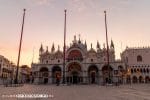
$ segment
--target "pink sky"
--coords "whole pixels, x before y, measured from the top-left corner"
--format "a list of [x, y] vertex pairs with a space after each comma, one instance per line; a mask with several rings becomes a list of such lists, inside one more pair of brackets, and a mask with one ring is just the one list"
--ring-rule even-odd
[[[109, 42], [112, 37], [115, 45], [116, 55], [118, 59], [121, 51], [125, 49], [126, 46], [132, 47], [145, 46], [149, 46], [150, 41], [149, 36], [150, 30], [149, 25], [150, 27], [150, 13], [148, 13], [150, 9], [149, 5], [150, 1], [146, 0], [60, 0], [10, 0], [0, 0], [0, 17], [1, 15], [0, 22], [0, 28], [1, 26], [0, 33], [0, 54], [6, 57], [15, 63], [17, 62], [17, 59], [19, 42], [23, 9], [23, 8], [27, 8], [26, 15], [24, 33], [22, 49], [21, 58], [20, 64], [26, 64], [30, 65], [32, 61], [33, 53], [33, 47], [34, 49], [34, 62], [38, 62], [38, 51], [41, 43], [45, 46], [43, 47], [49, 46], [49, 50], [54, 41], [56, 49], [59, 44], [62, 50], [63, 42], [63, 36], [64, 14], [64, 9], [67, 9], [67, 42], [68, 46], [73, 40], [73, 36], [81, 34], [81, 38], [84, 42], [86, 39], [89, 48], [91, 43], [93, 43], [93, 47], [96, 48], [96, 43], [98, 39], [102, 48], [105, 41], [104, 13], [102, 12], [107, 9], [108, 16], [107, 14], [108, 20], [108, 26]], [[122, 47], [120, 46], [122, 42]]]

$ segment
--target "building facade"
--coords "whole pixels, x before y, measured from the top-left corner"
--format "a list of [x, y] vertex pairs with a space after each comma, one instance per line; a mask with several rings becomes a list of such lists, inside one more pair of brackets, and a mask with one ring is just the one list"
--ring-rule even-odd
[[[16, 77], [16, 73], [17, 67], [16, 65], [6, 58], [4, 56], [0, 55], [0, 84], [13, 84]], [[30, 68], [26, 66], [21, 66], [20, 68], [19, 66], [18, 73], [18, 82], [21, 83], [21, 82], [25, 83], [30, 80], [30, 76], [31, 68]]]
[[20, 75], [21, 83], [29, 83], [30, 82], [31, 68], [30, 67], [26, 65], [22, 65], [19, 69], [20, 69]]
[[6, 83], [10, 83], [13, 79], [13, 69], [12, 64], [8, 59], [1, 55], [0, 56], [0, 84]]
[[149, 47], [137, 48], [128, 48], [128, 47], [122, 52], [121, 57], [123, 61], [127, 67], [128, 73], [127, 79], [128, 81], [126, 82], [137, 83], [150, 83], [150, 49]]
[[[118, 82], [123, 83], [124, 79], [123, 75], [125, 71], [126, 67], [125, 68], [125, 63], [120, 60], [116, 60], [115, 57], [115, 50], [114, 46], [113, 41], [111, 41], [111, 45], [109, 47], [109, 65], [108, 67], [107, 60], [107, 50], [105, 47], [101, 48], [99, 42], [97, 42], [96, 49], [97, 47], [96, 51], [93, 47], [91, 43], [91, 47], [88, 51], [86, 41], [83, 44], [80, 39], [80, 38], [77, 40], [75, 35], [73, 40], [69, 47], [67, 47], [66, 52], [65, 64], [63, 62], [63, 52], [61, 51], [59, 45], [57, 50], [56, 51], [53, 43], [52, 47], [50, 52], [48, 49], [48, 46], [46, 50], [44, 50], [42, 44], [39, 50], [39, 62], [37, 63], [32, 63], [32, 82], [36, 84], [55, 84], [56, 82], [56, 77], [57, 75], [61, 76], [61, 83], [63, 80], [63, 70], [64, 72], [65, 78], [65, 82], [71, 84], [104, 84], [110, 81], [114, 83], [114, 82]], [[66, 66], [64, 68], [63, 65], [65, 65]]]

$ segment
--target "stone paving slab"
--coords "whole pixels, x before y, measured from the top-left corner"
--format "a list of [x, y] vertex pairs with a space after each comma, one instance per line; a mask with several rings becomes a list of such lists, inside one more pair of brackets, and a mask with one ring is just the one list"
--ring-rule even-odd
[[62, 86], [50, 85], [29, 85], [27, 84], [21, 87], [5, 87], [1, 85], [0, 88], [0, 100], [31, 100], [31, 98], [24, 98], [8, 97], [3, 97], [6, 96], [22, 94], [30, 94], [28, 95], [34, 94], [32, 95], [43, 94], [49, 96], [48, 98], [32, 98], [34, 100], [150, 100], [150, 84], [141, 84], [129, 85], [113, 86], [109, 86], [91, 85], [76, 85], [66, 86], [60, 85]]

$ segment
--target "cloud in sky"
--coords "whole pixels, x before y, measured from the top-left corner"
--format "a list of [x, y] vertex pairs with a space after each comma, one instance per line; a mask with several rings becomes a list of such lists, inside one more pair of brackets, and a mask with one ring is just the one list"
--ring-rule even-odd
[[72, 9], [77, 11], [82, 12], [89, 10], [93, 10], [96, 11], [100, 8], [102, 9], [100, 10], [109, 9], [107, 10], [113, 9], [117, 9], [121, 7], [123, 7], [135, 2], [136, 1], [138, 0], [67, 0], [67, 4], [69, 5], [66, 5], [70, 7], [68, 8], [72, 7]]
[[50, 5], [56, 0], [28, 0], [28, 2], [31, 2], [33, 4], [42, 6], [42, 5], [46, 6], [44, 5]]
[[69, 8], [72, 8], [73, 11], [83, 12], [89, 9], [86, 8], [94, 9], [92, 8], [95, 7], [95, 0], [67, 0], [66, 6]]
[[[138, 1], [136, 0], [27, 0], [29, 4], [39, 6], [51, 6], [55, 7], [55, 4], [59, 2], [63, 4], [62, 5], [64, 4], [64, 8], [67, 8], [72, 10], [73, 11], [81, 12], [85, 12], [89, 10], [100, 11], [104, 10], [105, 9], [107, 10], [114, 9], [128, 5], [133, 2]], [[100, 8], [102, 9], [99, 9]]]

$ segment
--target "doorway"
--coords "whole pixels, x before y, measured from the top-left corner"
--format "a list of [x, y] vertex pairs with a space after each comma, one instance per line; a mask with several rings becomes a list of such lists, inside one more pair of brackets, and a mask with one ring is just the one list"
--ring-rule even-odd
[[96, 83], [96, 78], [95, 80], [96, 74], [97, 73], [93, 72], [91, 74], [91, 82], [92, 84]]
[[72, 72], [72, 83], [74, 84], [78, 84], [79, 83], [79, 79], [78, 72], [74, 71], [76, 72]]
[[48, 82], [48, 78], [44, 78], [44, 84], [47, 84]]

